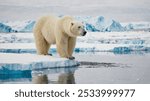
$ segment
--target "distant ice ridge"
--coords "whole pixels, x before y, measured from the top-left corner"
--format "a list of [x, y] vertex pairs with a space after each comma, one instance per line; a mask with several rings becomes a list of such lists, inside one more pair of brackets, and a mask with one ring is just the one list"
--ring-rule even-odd
[[4, 33], [17, 32], [17, 31], [13, 29], [9, 26], [2, 23], [0, 23], [0, 33]]
[[30, 21], [11, 21], [3, 22], [4, 24], [10, 26], [10, 27], [18, 32], [32, 32], [34, 24], [35, 24], [35, 21], [34, 21], [28, 20]]
[[103, 16], [100, 16], [96, 17], [86, 17], [88, 18], [81, 17], [77, 17], [78, 20], [83, 21], [86, 25], [86, 29], [89, 31], [94, 32], [98, 31], [96, 32], [113, 32], [114, 31], [119, 32], [117, 31], [121, 32], [119, 31], [125, 31], [125, 28], [118, 22], [114, 20], [108, 20], [103, 17]]
[[[75, 16], [75, 20], [76, 19], [80, 21], [85, 23], [85, 26], [86, 30], [93, 32], [116, 32], [129, 31], [142, 30], [146, 31], [150, 31], [150, 22], [146, 22], [132, 23], [128, 22], [130, 23], [121, 23], [115, 20], [111, 19], [107, 19], [102, 16], [98, 16], [94, 17], [88, 16], [83, 17], [79, 16]], [[7, 27], [0, 26], [0, 32], [12, 32], [16, 31], [17, 32], [32, 32], [34, 24], [35, 24], [35, 21], [29, 20], [30, 21], [26, 20], [28, 21], [11, 21], [1, 22], [1, 24], [3, 24]], [[7, 29], [8, 26], [11, 28], [9, 29]], [[9, 30], [11, 29], [15, 31], [10, 31]], [[4, 30], [2, 29], [6, 29], [8, 30]]]
[[24, 28], [19, 31], [22, 32], [32, 32], [34, 24], [35, 24], [35, 21], [30, 21]]
[[123, 23], [121, 24], [125, 27], [126, 31], [140, 31], [141, 30], [146, 31], [150, 31], [150, 22], [134, 22], [130, 23]]

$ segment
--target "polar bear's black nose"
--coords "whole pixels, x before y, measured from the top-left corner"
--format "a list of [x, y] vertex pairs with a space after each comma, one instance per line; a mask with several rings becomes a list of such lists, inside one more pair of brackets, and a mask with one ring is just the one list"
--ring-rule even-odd
[[85, 30], [83, 33], [83, 36], [85, 36], [87, 32]]

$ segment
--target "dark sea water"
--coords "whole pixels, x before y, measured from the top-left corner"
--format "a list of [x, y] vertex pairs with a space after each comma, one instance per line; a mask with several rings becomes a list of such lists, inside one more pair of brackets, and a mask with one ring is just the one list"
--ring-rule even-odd
[[81, 64], [77, 67], [73, 67], [55, 68], [48, 68], [39, 70], [15, 71], [10, 71], [6, 70], [4, 73], [4, 71], [0, 71], [0, 83], [3, 84], [9, 83], [14, 84], [18, 83], [21, 84], [41, 83], [58, 84], [149, 84], [150, 82], [150, 61], [149, 63], [150, 57], [150, 53], [137, 52], [125, 54], [118, 54], [107, 52], [100, 52], [96, 53], [77, 53], [73, 55], [76, 57], [76, 61], [77, 61]]

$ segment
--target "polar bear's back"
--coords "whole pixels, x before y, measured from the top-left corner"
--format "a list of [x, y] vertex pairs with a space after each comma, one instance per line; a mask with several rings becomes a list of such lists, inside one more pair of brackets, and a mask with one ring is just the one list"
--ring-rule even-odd
[[50, 15], [48, 16], [44, 16], [40, 18], [39, 19], [36, 23], [34, 29], [34, 34], [37, 34], [37, 32], [42, 34], [42, 35], [46, 40], [48, 43], [55, 44], [56, 40], [55, 39], [55, 33], [54, 35], [55, 31], [54, 33], [55, 29], [56, 23], [57, 22], [59, 18], [55, 16]]

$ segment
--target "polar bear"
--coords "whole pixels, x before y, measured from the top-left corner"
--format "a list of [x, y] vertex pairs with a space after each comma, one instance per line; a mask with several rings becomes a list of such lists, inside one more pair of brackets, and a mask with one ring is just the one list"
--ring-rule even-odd
[[35, 41], [37, 52], [37, 54], [42, 55], [48, 55], [48, 51], [50, 47], [52, 44], [56, 44], [57, 50], [58, 54], [59, 52], [60, 57], [71, 59], [74, 59], [73, 55], [72, 57], [73, 52], [76, 42], [77, 35], [78, 36], [85, 36], [87, 32], [85, 31], [83, 23], [80, 22], [75, 20], [74, 18], [70, 16], [58, 17], [50, 15], [48, 16], [44, 16], [39, 19], [36, 23], [33, 30]]

